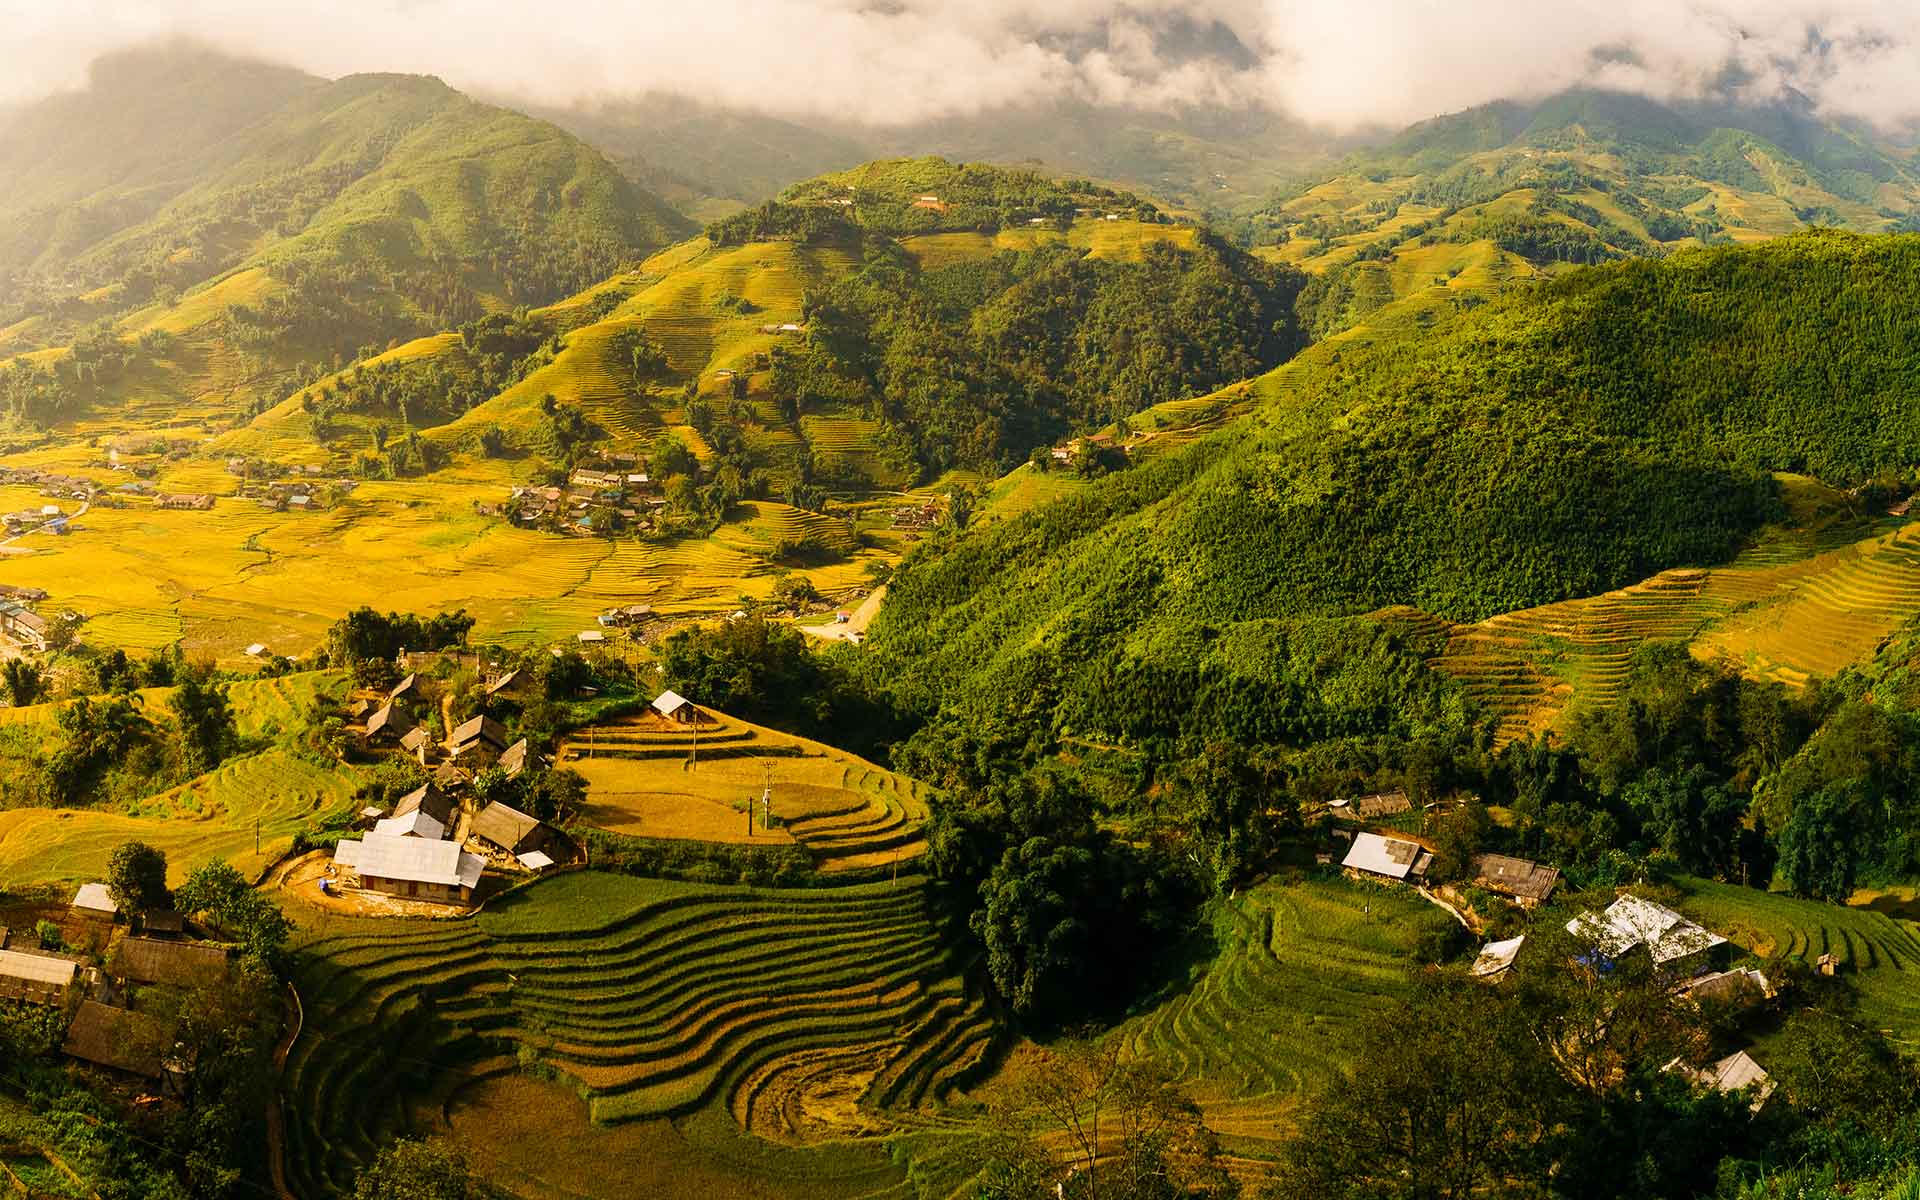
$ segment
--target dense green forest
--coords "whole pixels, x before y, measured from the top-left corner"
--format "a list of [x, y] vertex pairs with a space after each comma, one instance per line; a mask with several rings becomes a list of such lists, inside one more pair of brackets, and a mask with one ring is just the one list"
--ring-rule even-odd
[[919, 469], [934, 474], [953, 466], [1003, 470], [1038, 445], [1133, 414], [1153, 404], [1209, 391], [1283, 361], [1304, 344], [1292, 307], [1304, 280], [1298, 272], [1260, 262], [1205, 235], [1193, 250], [1150, 244], [1138, 263], [1096, 259], [1064, 246], [1002, 253], [987, 260], [923, 270], [895, 242], [869, 240], [860, 269], [806, 299], [807, 336], [802, 348], [773, 353], [773, 390], [797, 413], [833, 406], [858, 407], [885, 421], [908, 446]]

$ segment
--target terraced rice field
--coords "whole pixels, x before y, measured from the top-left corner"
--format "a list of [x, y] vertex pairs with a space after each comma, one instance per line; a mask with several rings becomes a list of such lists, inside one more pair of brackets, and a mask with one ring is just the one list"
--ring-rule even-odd
[[[823, 870], [852, 870], [910, 863], [923, 852], [927, 805], [922, 785], [839, 750], [715, 713], [715, 721], [695, 731], [650, 714], [599, 724], [570, 737], [558, 749], [556, 761], [586, 777], [590, 791], [580, 817], [590, 825], [633, 836], [763, 844], [799, 844], [809, 850]], [[747, 828], [746, 807], [771, 786], [775, 829]]]
[[1858, 1019], [1913, 1049], [1920, 1046], [1920, 924], [1868, 909], [1837, 906], [1703, 880], [1686, 881], [1687, 897], [1681, 908], [1703, 924], [1762, 957], [1794, 958], [1811, 967], [1822, 954], [1834, 953], [1859, 993]]
[[604, 1124], [672, 1119], [681, 1127], [725, 1125], [772, 1142], [811, 1143], [883, 1128], [892, 1113], [940, 1103], [993, 1061], [999, 1035], [982, 997], [947, 950], [923, 882], [780, 892], [702, 886], [576, 872], [543, 881], [464, 921], [430, 922], [329, 919], [300, 947], [295, 974], [308, 1022], [284, 1074], [290, 1181], [300, 1196], [336, 1194], [380, 1140], [401, 1129], [431, 1124], [461, 1089], [511, 1075], [522, 1061], [538, 1062], [581, 1090], [593, 1122]]
[[1351, 1035], [1358, 1024], [1407, 994], [1413, 947], [1423, 929], [1450, 918], [1412, 892], [1336, 878], [1299, 883], [1268, 882], [1220, 906], [1214, 922], [1212, 951], [1188, 979], [1112, 1032], [1129, 1056], [1152, 1056], [1169, 1066], [1192, 1093], [1231, 1153], [1242, 1160], [1263, 1158], [1286, 1129], [1291, 1107], [1300, 1095], [1360, 1054]]
[[140, 840], [167, 852], [171, 879], [177, 884], [194, 866], [222, 857], [252, 876], [288, 851], [294, 835], [316, 817], [348, 806], [359, 779], [344, 769], [328, 770], [278, 749], [229, 760], [214, 772], [123, 810], [22, 808], [0, 809], [0, 879], [12, 884], [82, 882], [101, 877], [112, 851], [123, 841]]
[[1437, 665], [1462, 680], [1468, 690], [1498, 721], [1498, 741], [1548, 728], [1571, 703], [1604, 703], [1617, 693], [1635, 647], [1648, 640], [1683, 640], [1701, 657], [1725, 657], [1753, 676], [1799, 685], [1815, 675], [1829, 676], [1870, 656], [1883, 639], [1920, 611], [1920, 524], [1902, 523], [1834, 547], [1827, 536], [1780, 534], [1722, 568], [1671, 570], [1619, 591], [1498, 616], [1453, 630]]

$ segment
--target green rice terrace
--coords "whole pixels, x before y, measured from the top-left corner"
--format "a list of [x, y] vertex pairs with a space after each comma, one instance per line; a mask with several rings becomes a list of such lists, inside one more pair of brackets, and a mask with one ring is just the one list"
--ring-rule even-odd
[[1793, 959], [1811, 967], [1822, 954], [1833, 954], [1858, 991], [1858, 1018], [1908, 1048], [1920, 1045], [1920, 923], [1869, 909], [1815, 903], [1734, 885], [1694, 879], [1686, 882], [1687, 897], [1682, 907], [1703, 924], [1761, 957]]
[[461, 1088], [522, 1071], [551, 1075], [580, 1093], [594, 1124], [718, 1120], [769, 1141], [829, 1142], [886, 1129], [900, 1116], [958, 1095], [996, 1063], [1000, 1035], [970, 965], [950, 953], [925, 881], [777, 892], [574, 873], [506, 897], [473, 919], [448, 922], [324, 921], [300, 949], [295, 976], [307, 1021], [283, 1076], [289, 1181], [301, 1196], [339, 1193], [382, 1139], [404, 1129], [432, 1130]]
[[1451, 918], [1412, 891], [1330, 878], [1295, 884], [1268, 882], [1216, 906], [1209, 944], [1197, 946], [1190, 977], [1174, 984], [1113, 1033], [1129, 1057], [1159, 1059], [1189, 1089], [1229, 1152], [1242, 1159], [1259, 1159], [1286, 1130], [1292, 1105], [1303, 1093], [1355, 1058], [1353, 1034], [1360, 1025], [1408, 994], [1414, 946], [1424, 931]]

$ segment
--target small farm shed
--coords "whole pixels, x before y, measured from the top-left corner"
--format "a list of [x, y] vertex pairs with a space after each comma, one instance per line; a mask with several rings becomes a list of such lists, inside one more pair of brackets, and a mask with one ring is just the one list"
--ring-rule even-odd
[[476, 815], [471, 826], [472, 834], [514, 856], [544, 848], [547, 841], [547, 830], [537, 818], [499, 802], [489, 804]]

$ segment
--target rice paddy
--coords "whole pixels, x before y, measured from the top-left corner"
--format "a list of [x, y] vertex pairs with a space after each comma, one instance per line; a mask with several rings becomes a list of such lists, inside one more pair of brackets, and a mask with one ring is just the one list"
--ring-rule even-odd
[[1157, 1058], [1188, 1088], [1230, 1153], [1243, 1161], [1263, 1158], [1288, 1127], [1291, 1109], [1302, 1094], [1357, 1057], [1356, 1027], [1409, 992], [1412, 951], [1423, 929], [1450, 918], [1408, 889], [1330, 878], [1291, 883], [1272, 880], [1217, 906], [1209, 945], [1189, 976], [1111, 1033], [1129, 1056]]
[[1457, 677], [1497, 722], [1500, 742], [1550, 727], [1571, 703], [1605, 703], [1619, 690], [1635, 647], [1648, 640], [1687, 641], [1699, 657], [1725, 659], [1752, 676], [1799, 685], [1816, 675], [1828, 676], [1871, 656], [1884, 639], [1920, 611], [1920, 524], [1885, 521], [1801, 532], [1777, 531], [1724, 567], [1674, 569], [1618, 591], [1497, 616], [1476, 624], [1452, 628], [1437, 665]]
[[[890, 1127], [893, 1117], [956, 1094], [993, 1062], [999, 1036], [976, 986], [947, 950], [924, 882], [780, 892], [671, 883], [585, 873], [554, 877], [502, 899], [472, 919], [445, 922], [323, 919], [299, 950], [295, 973], [308, 1023], [282, 1077], [288, 1112], [288, 1170], [298, 1195], [338, 1194], [381, 1139], [397, 1131], [460, 1122], [527, 1086], [515, 1072], [551, 1075], [577, 1091], [594, 1126], [633, 1124], [631, 1131], [572, 1126], [568, 1141], [631, 1153], [635, 1145], [673, 1148], [692, 1178], [725, 1175], [729, 1156], [763, 1156], [799, 1176], [841, 1182], [821, 1195], [888, 1194], [904, 1178], [866, 1137]], [[536, 1154], [521, 1154], [522, 1173], [576, 1170]]]
[[[822, 870], [851, 870], [909, 864], [926, 849], [922, 831], [928, 813], [923, 786], [832, 747], [716, 714], [714, 722], [695, 729], [649, 714], [592, 726], [569, 738], [559, 748], [556, 762], [585, 776], [590, 792], [579, 816], [586, 824], [633, 836], [769, 845], [797, 844], [806, 848]], [[750, 827], [746, 812], [770, 788], [775, 825], [768, 830], [757, 816]]]

